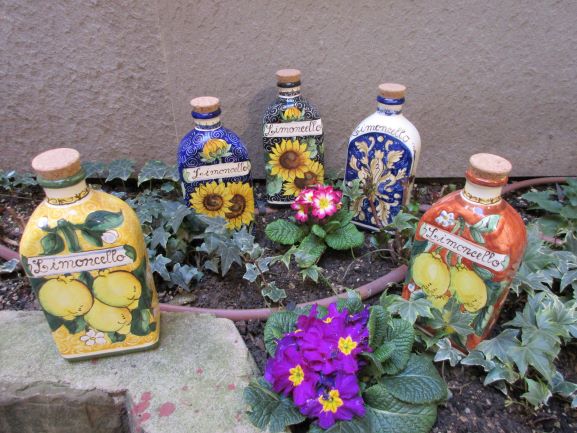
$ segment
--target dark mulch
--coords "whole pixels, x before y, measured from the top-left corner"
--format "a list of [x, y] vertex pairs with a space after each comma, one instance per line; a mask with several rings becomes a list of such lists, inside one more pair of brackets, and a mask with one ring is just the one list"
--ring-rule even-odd
[[[552, 399], [548, 407], [536, 411], [520, 401], [521, 389], [514, 389], [510, 397], [503, 395], [497, 388], [483, 386], [484, 373], [480, 370], [472, 367], [451, 368], [448, 364], [440, 368], [452, 393], [452, 398], [443, 406], [439, 408], [438, 420], [432, 432], [439, 433], [496, 433], [577, 432], [577, 411], [570, 409], [570, 403], [557, 398]], [[396, 267], [396, 263], [387, 255], [367, 254], [375, 248], [367, 242], [365, 246], [355, 251], [353, 257], [350, 252], [328, 253], [322, 258], [319, 264], [325, 271], [326, 278], [331, 282], [330, 286], [303, 281], [295, 268], [288, 270], [281, 264], [274, 265], [266, 277], [288, 292], [287, 304], [314, 300], [342, 292], [346, 288], [354, 288], [374, 280]], [[242, 279], [243, 271], [234, 266], [226, 277], [209, 274], [189, 293], [160, 289], [159, 294], [162, 302], [169, 302], [209, 308], [259, 308], [265, 306], [257, 284], [249, 283]], [[2, 239], [19, 239], [22, 224], [42, 198], [42, 192], [36, 188], [30, 188], [13, 195], [0, 195], [0, 243], [7, 244]], [[38, 309], [38, 305], [25, 278], [18, 273], [0, 277], [0, 309]], [[267, 361], [263, 340], [264, 321], [241, 321], [237, 326], [261, 371]], [[418, 183], [415, 189], [415, 196], [420, 203], [431, 203], [454, 188], [463, 186], [461, 182], [447, 179], [434, 183], [427, 181]], [[290, 214], [290, 210], [280, 209], [274, 212], [258, 215], [255, 233], [258, 242], [267, 248], [267, 254], [274, 255], [283, 253], [285, 249], [271, 243], [264, 236], [263, 232], [265, 224], [276, 218], [285, 218]], [[564, 348], [558, 361], [558, 367], [569, 381], [577, 381], [577, 356], [576, 345]], [[520, 304], [519, 299], [512, 296], [505, 305], [500, 323], [504, 323], [513, 317]], [[521, 212], [527, 222], [534, 217], [526, 213], [527, 204], [515, 193], [506, 199]], [[262, 203], [263, 197], [261, 184], [257, 188], [257, 198]], [[391, 292], [398, 292], [401, 286], [391, 286]]]

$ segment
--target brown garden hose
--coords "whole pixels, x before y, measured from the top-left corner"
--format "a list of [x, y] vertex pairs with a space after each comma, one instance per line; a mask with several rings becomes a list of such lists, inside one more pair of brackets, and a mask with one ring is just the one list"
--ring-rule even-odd
[[[267, 318], [274, 312], [280, 310], [276, 308], [246, 309], [215, 309], [181, 306], [169, 304], [160, 304], [161, 311], [170, 312], [186, 312], [206, 314], [210, 314], [220, 318], [227, 318], [234, 321], [249, 320], [262, 320]], [[402, 281], [406, 276], [407, 266], [403, 265], [394, 269], [385, 275], [375, 280], [356, 289], [363, 300], [382, 293], [390, 284]], [[515, 182], [504, 187], [503, 194], [527, 187], [532, 186], [553, 183], [565, 183], [568, 177], [544, 177]], [[346, 293], [300, 304], [298, 306], [304, 306], [314, 304], [326, 306], [342, 297], [347, 297]], [[0, 244], [0, 257], [7, 260], [19, 257], [18, 253], [5, 247]], [[429, 205], [422, 205], [420, 209], [424, 211], [431, 207]], [[550, 242], [558, 242], [555, 239], [545, 238]]]

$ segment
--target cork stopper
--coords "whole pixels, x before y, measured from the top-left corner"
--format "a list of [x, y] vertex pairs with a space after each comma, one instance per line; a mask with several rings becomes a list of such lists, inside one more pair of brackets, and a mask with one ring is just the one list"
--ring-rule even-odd
[[215, 111], [220, 108], [220, 102], [218, 98], [210, 96], [201, 96], [203, 97], [198, 97], [191, 100], [190, 103], [193, 108], [193, 112], [204, 113], [210, 113]]
[[406, 86], [401, 84], [393, 83], [383, 83], [378, 86], [380, 96], [385, 98], [396, 99], [401, 99], [405, 97], [406, 90]]
[[493, 154], [485, 153], [479, 153], [471, 156], [469, 160], [468, 177], [472, 177], [476, 180], [499, 184], [505, 184], [512, 169], [512, 165], [507, 159]]
[[301, 81], [301, 71], [297, 69], [283, 69], [276, 72], [277, 83], [293, 83]]
[[36, 156], [32, 161], [32, 167], [39, 177], [46, 180], [61, 180], [75, 175], [81, 171], [80, 153], [76, 150], [71, 148], [56, 148], [44, 152]]

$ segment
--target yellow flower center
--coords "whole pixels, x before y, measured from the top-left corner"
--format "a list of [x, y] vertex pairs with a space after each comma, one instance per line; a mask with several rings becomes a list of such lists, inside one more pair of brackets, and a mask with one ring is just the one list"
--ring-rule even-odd
[[325, 197], [323, 197], [318, 200], [318, 208], [321, 209], [325, 209], [329, 207], [332, 203], [332, 201]]
[[244, 197], [240, 194], [235, 194], [231, 200], [232, 204], [230, 208], [230, 212], [224, 215], [229, 219], [235, 218], [243, 214], [246, 208], [246, 201]]
[[210, 211], [217, 211], [223, 207], [224, 203], [223, 199], [220, 195], [216, 194], [209, 194], [204, 198], [203, 203], [206, 209]]
[[339, 407], [340, 407], [344, 404], [342, 398], [341, 400], [339, 392], [337, 389], [333, 389], [328, 393], [328, 397], [326, 400], [322, 394], [318, 399], [319, 403], [323, 406], [323, 412], [329, 412], [336, 413]]
[[340, 338], [338, 343], [338, 347], [340, 351], [346, 355], [350, 355], [351, 352], [356, 348], [358, 344], [349, 336], [346, 337], [348, 338]]
[[330, 317], [326, 317], [323, 321], [323, 322], [328, 324], [332, 322], [333, 319]]
[[295, 367], [289, 370], [289, 381], [291, 381], [295, 387], [300, 385], [303, 381], [305, 376], [302, 368], [300, 365], [296, 365]]

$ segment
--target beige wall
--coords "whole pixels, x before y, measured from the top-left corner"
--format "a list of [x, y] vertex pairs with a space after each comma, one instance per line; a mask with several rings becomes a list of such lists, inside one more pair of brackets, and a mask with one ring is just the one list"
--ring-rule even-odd
[[77, 1], [0, 0], [0, 97], [1, 168], [28, 167], [28, 161], [37, 151], [62, 145], [78, 147], [87, 159], [103, 161], [127, 156], [141, 162], [158, 157], [172, 163], [180, 136], [193, 126], [188, 101], [194, 96], [209, 94], [221, 97], [225, 125], [238, 133], [248, 145], [259, 178], [263, 173], [260, 139], [260, 116], [275, 94], [274, 71], [281, 67], [295, 67], [303, 70], [303, 93], [320, 107], [325, 127], [329, 169], [340, 172], [346, 156], [346, 141], [355, 124], [375, 109], [376, 85], [383, 81], [397, 81], [408, 85], [406, 114], [421, 131], [423, 150], [418, 176], [462, 176], [469, 154], [480, 151], [492, 151], [512, 159], [515, 175], [577, 175], [577, 1], [536, 2], [491, 0], [483, 2], [458, 0], [414, 1], [333, 1], [179, 0], [107, 0]]

